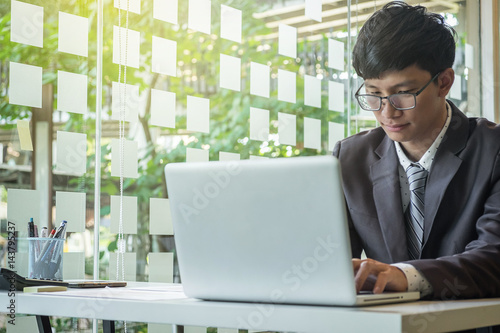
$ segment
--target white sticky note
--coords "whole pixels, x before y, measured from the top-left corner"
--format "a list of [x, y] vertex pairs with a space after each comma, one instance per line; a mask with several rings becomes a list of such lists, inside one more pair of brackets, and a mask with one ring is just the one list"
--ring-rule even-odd
[[284, 70], [278, 69], [278, 100], [292, 103], [296, 103], [296, 73]]
[[138, 115], [140, 103], [139, 91], [139, 87], [135, 85], [123, 84], [125, 83], [112, 82], [112, 114], [111, 118], [114, 120], [121, 120], [121, 112], [124, 112], [124, 121], [130, 122], [134, 122], [138, 120]]
[[137, 264], [136, 253], [132, 253], [128, 252], [119, 255], [118, 270], [118, 279], [117, 276], [117, 259], [119, 253], [115, 252], [110, 253], [109, 266], [109, 280], [122, 280], [122, 258], [123, 260], [123, 264], [124, 268], [123, 272], [124, 280], [127, 281], [136, 281], [136, 270]]
[[296, 146], [296, 115], [278, 112], [278, 130], [279, 140], [280, 144], [291, 145]]
[[148, 281], [152, 282], [173, 283], [173, 272], [174, 258], [173, 253], [149, 253], [148, 257], [149, 261], [149, 277]]
[[81, 114], [85, 114], [87, 110], [88, 79], [86, 75], [71, 73], [63, 71], [58, 71], [57, 92], [57, 110]]
[[344, 133], [344, 124], [329, 122], [329, 144], [328, 142], [329, 151], [333, 151], [334, 148], [336, 143], [341, 140], [345, 138]]
[[[138, 178], [138, 146], [137, 142], [131, 140], [127, 140], [123, 139], [123, 149], [124, 153], [123, 164], [123, 177], [130, 178]], [[116, 177], [120, 177], [120, 173], [121, 153], [120, 139], [112, 139], [111, 154], [111, 176]]]
[[320, 150], [321, 148], [321, 120], [312, 118], [304, 117], [304, 148], [310, 148]]
[[89, 27], [88, 18], [83, 17], [62, 12], [59, 12], [58, 42], [58, 51], [86, 57], [88, 56], [88, 43]]
[[171, 128], [175, 128], [175, 121], [176, 99], [176, 94], [172, 92], [164, 91], [155, 89], [151, 89], [151, 124], [157, 126], [167, 127]]
[[169, 23], [176, 24], [178, 23], [178, 0], [154, 0], [153, 5], [153, 18], [164, 21]]
[[240, 154], [236, 153], [224, 152], [220, 151], [222, 152], [219, 152], [219, 161], [237, 161], [241, 159]]
[[86, 210], [86, 193], [56, 191], [56, 221], [59, 223], [64, 220], [68, 221], [67, 226], [67, 232], [85, 232]]
[[176, 66], [177, 62], [177, 42], [159, 37], [153, 36], [152, 39], [152, 72], [154, 72], [162, 74], [177, 77], [177, 70]]
[[118, 64], [125, 65], [136, 68], [139, 68], [140, 42], [140, 33], [131, 29], [121, 28], [117, 26], [113, 26], [113, 63]]
[[241, 91], [241, 59], [236, 57], [229, 56], [224, 54], [220, 54], [220, 87], [237, 91]]
[[141, 12], [141, 4], [140, 0], [114, 0], [114, 7], [117, 8], [124, 10], [128, 10], [136, 14], [140, 14]]
[[269, 138], [269, 127], [270, 115], [269, 110], [262, 109], [258, 108], [250, 107], [250, 140], [267, 141]]
[[[123, 196], [122, 210], [123, 232], [125, 234], [137, 234], [137, 197], [133, 196]], [[116, 234], [119, 232], [120, 210], [120, 195], [112, 195], [110, 199], [110, 213], [111, 217], [110, 232]]]
[[56, 169], [59, 171], [80, 174], [84, 174], [86, 170], [87, 155], [86, 157], [87, 147], [86, 134], [67, 132], [61, 131], [57, 131], [57, 146]]
[[209, 160], [209, 150], [194, 148], [186, 148], [186, 162], [208, 162]]
[[13, 0], [11, 3], [11, 41], [14, 42], [21, 43], [38, 47], [43, 47], [43, 21], [44, 11], [43, 7], [33, 5], [23, 2]]
[[249, 158], [251, 160], [262, 160], [269, 159], [268, 157], [262, 156], [250, 155]]
[[35, 224], [40, 225], [40, 192], [36, 190], [12, 189], [8, 189], [7, 202], [7, 220], [15, 224], [15, 229], [20, 233], [20, 237], [27, 237], [27, 232], [26, 227], [29, 220], [33, 217]]
[[[16, 316], [15, 321], [10, 322], [9, 320], [5, 320], [6, 328], [7, 333], [19, 333], [34, 332], [38, 332], [39, 330], [36, 316]], [[12, 325], [13, 322], [16, 325]], [[19, 272], [16, 273], [20, 274]]]
[[251, 94], [269, 98], [270, 92], [270, 68], [269, 66], [253, 62], [251, 62], [250, 69], [250, 92]]
[[152, 235], [173, 235], [173, 228], [171, 214], [170, 204], [169, 199], [163, 198], [150, 198], [150, 220], [149, 233]]
[[76, 279], [85, 279], [85, 256], [84, 252], [63, 252], [63, 280]]
[[340, 112], [344, 112], [345, 108], [344, 91], [344, 85], [345, 84], [332, 81], [329, 81], [329, 95], [328, 93], [329, 99], [329, 110], [334, 111]]
[[461, 76], [459, 75], [455, 75], [455, 79], [450, 91], [449, 95], [451, 96], [449, 97], [457, 100], [461, 100], [462, 99]]
[[305, 16], [309, 18], [318, 22], [322, 22], [322, 0], [305, 0]]
[[344, 69], [344, 43], [333, 39], [328, 39], [328, 67], [338, 70], [343, 71]]
[[206, 327], [198, 326], [186, 326], [188, 325], [184, 326], [184, 333], [206, 333], [207, 331]]
[[304, 75], [304, 104], [306, 105], [321, 108], [321, 81], [314, 76]]
[[242, 11], [225, 5], [221, 5], [221, 38], [227, 39], [241, 44], [242, 26]]
[[217, 328], [217, 333], [238, 333], [239, 331], [238, 329], [222, 328]]
[[147, 332], [150, 333], [173, 333], [173, 325], [171, 324], [162, 324], [148, 323], [147, 329], [148, 328]]
[[469, 68], [469, 69], [473, 69], [474, 67], [474, 47], [471, 45], [466, 43], [465, 46], [465, 66]]
[[201, 32], [208, 34], [210, 34], [211, 30], [211, 0], [189, 0], [188, 17], [188, 28]]
[[18, 120], [17, 122], [17, 126], [18, 134], [20, 142], [21, 150], [32, 151], [33, 151], [33, 148], [31, 136], [29, 124], [30, 122], [27, 120]]
[[206, 98], [203, 98], [191, 96], [187, 96], [187, 130], [190, 131], [209, 133], [210, 107], [210, 100]]
[[283, 24], [279, 24], [279, 33], [278, 54], [294, 58], [298, 57], [297, 56], [297, 28]]
[[31, 107], [42, 108], [42, 68], [40, 67], [22, 64], [10, 61], [9, 84], [9, 103], [11, 104], [22, 105]]

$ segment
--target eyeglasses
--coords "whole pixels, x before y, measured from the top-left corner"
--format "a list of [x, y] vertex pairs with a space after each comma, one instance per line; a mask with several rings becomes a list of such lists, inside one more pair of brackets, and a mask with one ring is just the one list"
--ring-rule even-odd
[[387, 99], [392, 106], [397, 110], [409, 110], [415, 108], [416, 104], [416, 97], [423, 92], [424, 89], [428, 86], [438, 77], [441, 72], [439, 72], [423, 87], [415, 93], [398, 93], [383, 97], [367, 94], [358, 94], [364, 84], [364, 82], [355, 94], [355, 98], [356, 98], [361, 108], [368, 111], [379, 111], [382, 106], [382, 100]]

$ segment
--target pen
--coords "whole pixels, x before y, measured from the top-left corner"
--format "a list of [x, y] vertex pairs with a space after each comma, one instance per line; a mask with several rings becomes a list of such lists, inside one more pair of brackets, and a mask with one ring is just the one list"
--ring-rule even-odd
[[28, 223], [28, 236], [30, 237], [34, 237], [34, 225], [33, 218], [30, 218], [30, 221]]
[[55, 234], [56, 230], [57, 229], [53, 228], [49, 236], [49, 238], [53, 238]]
[[54, 238], [64, 238], [64, 234], [66, 227], [67, 221], [65, 220], [63, 220], [61, 224], [57, 230], [54, 236]]
[[48, 229], [47, 227], [43, 227], [41, 231], [41, 238], [47, 238], [48, 236]]

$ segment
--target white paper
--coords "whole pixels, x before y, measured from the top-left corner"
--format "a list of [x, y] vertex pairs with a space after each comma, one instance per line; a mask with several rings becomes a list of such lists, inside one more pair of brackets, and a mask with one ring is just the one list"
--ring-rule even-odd
[[[124, 281], [136, 281], [136, 265], [137, 267], [136, 253], [131, 253], [127, 252], [120, 256], [119, 266], [118, 270], [118, 280], [122, 280], [122, 259], [123, 257], [124, 269]], [[110, 291], [106, 291], [105, 295], [109, 295], [108, 297], [114, 298], [133, 299], [144, 300], [144, 299], [148, 300], [152, 297], [155, 297], [150, 293], [146, 293], [142, 292], [143, 295], [138, 295], [132, 291], [123, 292], [123, 288], [103, 288], [106, 289], [113, 289]], [[115, 252], [110, 253], [109, 266], [109, 280], [116, 280], [117, 272], [117, 253]], [[155, 299], [160, 299], [160, 295]], [[107, 296], [99, 296], [105, 298]], [[113, 293], [113, 295], [109, 294]]]
[[304, 148], [310, 148], [320, 150], [321, 148], [321, 120], [312, 118], [304, 117]]
[[187, 130], [190, 131], [209, 133], [210, 107], [210, 101], [209, 99], [191, 96], [187, 96]]
[[333, 151], [334, 148], [336, 143], [341, 140], [345, 138], [344, 133], [344, 124], [329, 122], [329, 151]]
[[296, 146], [296, 115], [278, 112], [278, 130], [279, 140], [280, 144], [291, 145]]
[[241, 59], [236, 57], [229, 56], [224, 54], [220, 54], [220, 87], [237, 91], [241, 91]]
[[314, 76], [304, 75], [304, 105], [320, 108], [321, 106], [321, 81]]
[[221, 38], [227, 39], [241, 44], [242, 26], [242, 11], [240, 10], [229, 7], [230, 6], [221, 5]]
[[164, 91], [155, 89], [151, 89], [151, 125], [173, 128], [175, 128], [175, 121], [176, 99], [176, 94], [172, 92]]
[[338, 70], [343, 71], [344, 69], [344, 43], [333, 39], [328, 39], [328, 67]]
[[78, 74], [62, 71], [58, 71], [57, 92], [57, 110], [81, 114], [85, 114], [87, 110], [87, 95], [88, 79], [86, 75]]
[[469, 69], [473, 69], [474, 67], [474, 47], [471, 45], [466, 43], [465, 46], [465, 66], [469, 68]]
[[329, 110], [334, 111], [340, 112], [344, 112], [345, 108], [344, 91], [344, 85], [345, 84], [332, 81], [329, 81]]
[[[137, 197], [133, 196], [123, 196], [123, 202], [122, 207], [123, 211], [122, 215], [123, 225], [123, 234], [137, 234]], [[115, 234], [119, 234], [120, 207], [120, 195], [111, 195], [110, 206], [111, 211], [110, 212], [111, 217], [110, 232]]]
[[33, 148], [31, 136], [29, 124], [30, 122], [27, 120], [18, 120], [17, 123], [18, 136], [19, 136], [21, 150], [32, 151], [33, 151]]
[[[130, 67], [139, 68], [140, 42], [140, 32], [129, 29], [124, 28], [120, 28], [117, 26], [113, 26], [113, 63], [118, 64], [130, 66]], [[121, 44], [120, 41], [120, 36], [121, 38]]]
[[241, 159], [240, 156], [240, 154], [227, 152], [221, 152], [223, 151], [219, 152], [219, 160], [222, 161], [237, 161]]
[[173, 283], [173, 270], [174, 258], [173, 253], [149, 253], [149, 277], [148, 281], [152, 282]]
[[171, 324], [164, 324], [148, 323], [147, 330], [148, 333], [173, 333], [173, 325]]
[[[121, 112], [125, 111], [124, 117], [124, 121], [130, 122], [134, 122], [138, 120], [138, 116], [140, 103], [139, 94], [139, 87], [135, 85], [123, 84], [125, 83], [112, 82], [112, 114], [111, 118], [114, 120], [121, 120]], [[125, 105], [122, 104], [124, 101]]]
[[177, 75], [177, 42], [159, 37], [153, 36], [152, 39], [152, 72], [163, 74], [176, 77]]
[[309, 18], [318, 22], [322, 22], [322, 0], [305, 0], [305, 16]]
[[[130, 140], [124, 139], [123, 144], [124, 155], [123, 164], [123, 177], [130, 178], [138, 178], [138, 146], [137, 142]], [[116, 177], [120, 177], [121, 150], [120, 143], [120, 139], [112, 139], [111, 154], [111, 176]]]
[[86, 134], [67, 132], [61, 131], [57, 131], [57, 150], [56, 169], [59, 171], [77, 174], [84, 174], [86, 170], [87, 155], [86, 157], [87, 147]]
[[279, 24], [279, 33], [278, 54], [294, 58], [298, 57], [297, 56], [297, 28], [283, 24]]
[[63, 280], [75, 279], [79, 279], [81, 280], [85, 279], [85, 254], [82, 252], [63, 252]]
[[173, 228], [171, 214], [170, 204], [169, 199], [163, 198], [150, 198], [150, 219], [149, 234], [154, 235], [173, 235]]
[[193, 162], [208, 162], [209, 160], [209, 150], [194, 148], [186, 148], [186, 162], [192, 163]]
[[270, 67], [266, 65], [258, 64], [260, 63], [251, 62], [250, 69], [250, 92], [251, 94], [269, 98], [270, 92]]
[[188, 17], [188, 28], [191, 29], [208, 34], [210, 34], [211, 30], [211, 0], [189, 0]]
[[62, 12], [59, 12], [58, 44], [58, 51], [85, 57], [88, 57], [88, 43], [89, 27], [88, 18], [83, 17]]
[[269, 110], [266, 110], [258, 108], [250, 107], [250, 140], [267, 141], [269, 138], [269, 127], [270, 115]]
[[27, 237], [27, 224], [31, 217], [37, 225], [40, 226], [40, 192], [36, 190], [12, 189], [8, 189], [7, 202], [7, 220], [15, 224], [15, 228], [19, 233], [20, 237]]
[[284, 70], [278, 69], [278, 100], [292, 103], [296, 103], [296, 73]]
[[64, 220], [68, 221], [67, 226], [67, 232], [85, 232], [86, 210], [86, 193], [56, 191], [56, 221], [59, 223]]
[[455, 79], [450, 91], [450, 98], [452, 98], [457, 100], [461, 100], [462, 98], [461, 80], [461, 76], [459, 75], [455, 75]]
[[[121, 9], [126, 11], [127, 9], [131, 12], [136, 14], [140, 14], [141, 12], [141, 5], [140, 0], [114, 0], [114, 7], [117, 8]], [[122, 13], [122, 15], [124, 14], [126, 13]]]
[[9, 84], [9, 103], [11, 104], [22, 105], [31, 107], [42, 108], [42, 68], [40, 67], [22, 64], [10, 61]]
[[11, 3], [11, 41], [14, 42], [21, 43], [38, 47], [43, 47], [43, 21], [44, 11], [43, 7], [33, 5], [23, 2], [12, 0]]
[[178, 23], [178, 0], [154, 0], [153, 5], [153, 18], [164, 21], [169, 23], [176, 24]]

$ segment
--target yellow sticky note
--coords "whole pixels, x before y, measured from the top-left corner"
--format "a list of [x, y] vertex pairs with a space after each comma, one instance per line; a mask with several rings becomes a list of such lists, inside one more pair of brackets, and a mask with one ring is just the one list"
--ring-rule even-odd
[[33, 147], [32, 142], [29, 126], [29, 121], [25, 120], [18, 120], [17, 125], [18, 132], [21, 148], [22, 150], [33, 151]]

